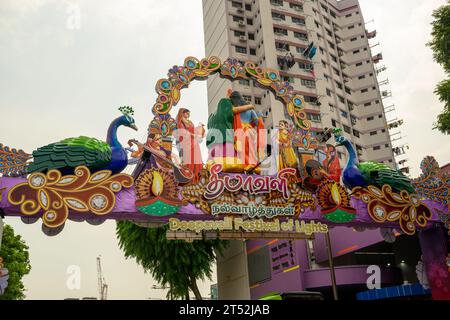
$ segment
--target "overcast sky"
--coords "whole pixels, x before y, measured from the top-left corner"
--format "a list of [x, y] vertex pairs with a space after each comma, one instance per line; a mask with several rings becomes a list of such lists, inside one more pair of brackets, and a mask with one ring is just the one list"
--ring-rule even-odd
[[[151, 109], [156, 97], [154, 90], [157, 79], [164, 77], [171, 66], [182, 63], [186, 56], [204, 57], [204, 48], [201, 0], [134, 1], [104, 0], [57, 1], [53, 0], [0, 0], [0, 107], [1, 113], [0, 142], [30, 152], [38, 147], [64, 138], [81, 135], [105, 138], [110, 121], [118, 115], [117, 108], [122, 105], [134, 106], [139, 134], [122, 128], [118, 138], [125, 143], [130, 138], [143, 139], [148, 123], [152, 118]], [[431, 52], [425, 45], [429, 38], [432, 11], [446, 0], [361, 0], [364, 15], [369, 30], [378, 29], [378, 36], [374, 43], [381, 43], [374, 50], [383, 52], [388, 71], [381, 77], [389, 79], [398, 118], [406, 120], [402, 130], [404, 141], [410, 145], [409, 159], [413, 175], [417, 176], [420, 162], [425, 155], [434, 155], [442, 166], [450, 161], [450, 139], [431, 129], [442, 106], [433, 94], [434, 86], [445, 77], [441, 67], [432, 61]], [[67, 223], [64, 231], [58, 237], [48, 238], [41, 233], [40, 222], [33, 225], [25, 225], [15, 218], [7, 218], [6, 222], [12, 225], [25, 239], [30, 247], [32, 272], [24, 278], [28, 299], [56, 299], [97, 295], [96, 256], [102, 254], [104, 275], [109, 285], [109, 297], [113, 299], [139, 299], [165, 297], [163, 290], [152, 290], [153, 280], [131, 260], [126, 261], [118, 248], [115, 233], [115, 222], [108, 222], [98, 228], [84, 223]], [[180, 105], [190, 108], [193, 121], [207, 123], [206, 83], [199, 82], [183, 93]], [[71, 291], [66, 288], [67, 268], [72, 265], [80, 266], [82, 274], [80, 290]], [[209, 293], [209, 284], [205, 283], [202, 287], [204, 297]]]

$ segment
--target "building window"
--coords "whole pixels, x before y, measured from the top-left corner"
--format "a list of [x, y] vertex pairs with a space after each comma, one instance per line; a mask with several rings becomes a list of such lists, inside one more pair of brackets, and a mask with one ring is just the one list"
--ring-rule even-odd
[[303, 70], [312, 71], [314, 70], [314, 65], [310, 63], [306, 62], [298, 62], [299, 68]]
[[245, 10], [250, 11], [252, 10], [252, 8], [251, 4], [245, 4]]
[[368, 91], [367, 87], [366, 89], [361, 90], [361, 93], [367, 93]]
[[253, 25], [253, 19], [251, 19], [247, 18], [247, 24], [249, 25]]
[[315, 88], [316, 86], [316, 84], [314, 80], [301, 79], [301, 84], [309, 88]]
[[307, 116], [308, 119], [314, 122], [321, 122], [321, 118], [320, 114], [314, 114], [308, 113]]
[[348, 112], [341, 110], [341, 116], [345, 118], [348, 118]]
[[380, 146], [376, 146], [372, 148], [374, 149], [372, 150], [376, 151], [381, 149], [381, 147]]
[[360, 80], [365, 78], [365, 75], [362, 75], [357, 78]]
[[357, 50], [353, 51], [353, 54], [357, 54], [361, 51], [360, 50]]
[[326, 94], [331, 97], [332, 95], [332, 94], [331, 90], [327, 88], [326, 90]]
[[337, 127], [337, 123], [333, 118], [332, 120], [332, 126], [336, 128]]
[[377, 135], [377, 131], [372, 131], [374, 132], [370, 132], [370, 136], [372, 136]]
[[232, 7], [237, 8], [242, 8], [242, 3], [234, 1], [232, 1]]
[[244, 21], [244, 18], [242, 17], [237, 16], [233, 16], [233, 21], [236, 22]]
[[295, 10], [298, 11], [303, 11], [303, 5], [299, 4], [296, 4], [290, 3], [290, 8]]
[[235, 37], [245, 36], [245, 32], [235, 30], [234, 33]]
[[345, 125], [343, 125], [343, 127], [345, 132], [350, 134], [351, 132], [351, 128]]
[[353, 42], [357, 40], [356, 36], [355, 38], [351, 38], [350, 41]]
[[306, 41], [308, 41], [308, 37], [307, 34], [299, 32], [294, 32], [294, 37], [301, 40]]
[[363, 63], [361, 62], [359, 63], [357, 63], [356, 66], [358, 67], [363, 65]]
[[252, 48], [250, 48], [250, 55], [256, 55], [256, 49]]
[[270, 1], [272, 5], [277, 6], [283, 6], [283, 1], [281, 0], [272, 0]]
[[372, 103], [370, 102], [364, 104], [365, 107], [370, 106], [371, 106]]
[[251, 103], [252, 101], [252, 100], [251, 96], [245, 95], [243, 95], [243, 99], [248, 103]]
[[245, 47], [235, 46], [235, 49], [237, 53], [247, 54], [247, 49]]
[[360, 135], [359, 131], [354, 129], [353, 132], [353, 134], [354, 136], [359, 138], [360, 136]]
[[239, 79], [239, 84], [246, 86], [250, 86], [250, 80], [246, 79]]
[[276, 12], [272, 12], [272, 18], [275, 20], [281, 20], [285, 21], [285, 16], [286, 15], [282, 14]]
[[261, 105], [262, 103], [262, 99], [259, 97], [255, 97], [255, 104], [257, 105]]
[[369, 117], [368, 116], [367, 121], [373, 121], [374, 119], [374, 117]]
[[255, 37], [254, 33], [248, 33], [248, 36], [249, 40], [255, 40]]
[[286, 35], [286, 36], [288, 35], [288, 31], [285, 29], [274, 27], [274, 33], [277, 35]]
[[354, 29], [355, 28], [354, 24], [353, 26], [349, 26], [348, 29], [349, 30]]
[[301, 18], [293, 17], [292, 18], [292, 23], [303, 26], [305, 25], [305, 20]]

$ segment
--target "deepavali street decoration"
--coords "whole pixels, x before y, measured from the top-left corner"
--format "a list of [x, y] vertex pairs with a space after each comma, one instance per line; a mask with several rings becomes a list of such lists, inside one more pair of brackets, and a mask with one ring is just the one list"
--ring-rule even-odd
[[[67, 220], [84, 221], [97, 225], [107, 219], [126, 220], [151, 227], [169, 223], [168, 239], [177, 239], [185, 234], [188, 239], [219, 236], [228, 239], [268, 238], [311, 239], [315, 233], [327, 233], [330, 227], [338, 225], [359, 228], [382, 228], [386, 230], [402, 230], [407, 236], [419, 233], [428, 275], [435, 290], [439, 285], [450, 286], [447, 279], [430, 271], [444, 268], [444, 247], [439, 245], [441, 237], [432, 226], [449, 222], [449, 177], [439, 173], [439, 166], [433, 157], [427, 157], [421, 164], [423, 175], [412, 181], [400, 172], [380, 163], [358, 161], [356, 150], [340, 129], [326, 129], [314, 136], [306, 116], [304, 98], [296, 94], [290, 83], [282, 80], [278, 71], [257, 66], [252, 60], [244, 63], [232, 58], [221, 61], [217, 56], [199, 60], [188, 56], [182, 66], [171, 67], [166, 78], [159, 80], [156, 85], [157, 98], [152, 110], [154, 117], [150, 122], [146, 141], [129, 140], [127, 149], [118, 140], [118, 128], [123, 126], [136, 130], [133, 108], [126, 106], [119, 108], [122, 115], [111, 122], [105, 141], [83, 136], [66, 139], [40, 147], [31, 154], [0, 144], [0, 214], [21, 217], [24, 223], [32, 223], [42, 218], [44, 232], [48, 235], [58, 235]], [[244, 99], [241, 93], [231, 90], [218, 101], [217, 108], [209, 115], [206, 132], [203, 125], [194, 126], [187, 108], [179, 108], [175, 119], [170, 113], [180, 102], [182, 89], [188, 88], [193, 81], [206, 79], [213, 75], [232, 81], [243, 79], [273, 93], [290, 119], [280, 121], [269, 139], [262, 114]], [[344, 147], [349, 155], [347, 165], [341, 169], [337, 155], [338, 147]], [[208, 159], [205, 165], [202, 160], [200, 142], [206, 140]], [[121, 173], [129, 164], [135, 165], [132, 175]], [[328, 142], [334, 136], [336, 146]], [[0, 290], [4, 284], [0, 276]]]
[[[0, 179], [0, 188], [6, 196], [0, 207], [7, 213], [31, 218], [42, 217], [45, 227], [58, 228], [68, 219], [90, 219], [96, 217], [142, 221], [167, 221], [168, 216], [182, 219], [202, 215], [209, 220], [216, 220], [227, 216], [246, 219], [263, 219], [267, 221], [292, 219], [353, 226], [366, 225], [399, 228], [409, 235], [415, 233], [417, 228], [425, 228], [449, 212], [441, 204], [449, 204], [444, 177], [435, 178], [436, 165], [428, 159], [432, 169], [426, 170], [420, 180], [411, 181], [400, 173], [382, 164], [370, 162], [359, 164], [352, 144], [336, 129], [326, 129], [319, 139], [313, 138], [304, 108], [306, 104], [289, 83], [281, 80], [278, 71], [260, 67], [249, 61], [244, 63], [232, 58], [222, 61], [216, 57], [201, 59], [187, 57], [182, 66], [175, 66], [169, 70], [167, 78], [159, 80], [156, 85], [157, 98], [152, 110], [154, 115], [149, 125], [147, 142], [141, 143], [131, 139], [128, 144], [138, 146], [138, 151], [123, 148], [117, 137], [117, 129], [122, 125], [136, 130], [133, 108], [126, 106], [120, 108], [122, 115], [111, 123], [106, 142], [87, 137], [69, 138], [37, 149], [32, 155], [0, 145], [0, 167], [4, 177]], [[265, 141], [258, 133], [264, 126], [261, 115], [245, 102], [239, 92], [231, 92], [219, 102], [217, 110], [210, 116], [206, 140], [210, 155], [206, 167], [189, 164], [189, 154], [198, 152], [196, 148], [186, 149], [178, 131], [186, 129], [191, 138], [186, 141], [196, 144], [204, 135], [204, 129], [197, 130], [189, 119], [189, 110], [181, 108], [176, 120], [169, 113], [180, 103], [182, 89], [188, 88], [192, 81], [205, 79], [216, 74], [228, 80], [248, 79], [263, 88], [270, 90], [283, 105], [292, 122], [280, 121], [276, 141]], [[272, 155], [260, 147], [271, 143], [275, 147], [279, 144], [279, 152], [272, 152], [277, 166], [276, 172], [262, 174], [261, 163]], [[342, 172], [339, 166], [335, 147], [325, 143], [333, 134], [338, 146], [344, 146], [349, 154], [349, 162]], [[128, 163], [128, 151], [135, 158], [136, 168], [131, 177], [120, 173]], [[176, 161], [171, 149], [175, 139], [182, 163]], [[313, 155], [324, 149], [326, 159], [316, 161]], [[250, 136], [228, 136], [230, 132], [242, 130]], [[224, 134], [221, 140], [209, 133], [215, 130]], [[438, 188], [438, 194], [426, 193], [427, 188]], [[296, 149], [309, 152], [305, 159]], [[404, 212], [397, 216], [396, 211], [400, 206]], [[345, 186], [340, 184], [340, 172]], [[413, 195], [416, 189], [420, 195]]]

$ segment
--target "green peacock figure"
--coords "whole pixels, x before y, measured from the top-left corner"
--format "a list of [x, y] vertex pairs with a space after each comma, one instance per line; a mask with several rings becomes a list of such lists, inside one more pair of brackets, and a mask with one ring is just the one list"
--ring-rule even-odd
[[[75, 168], [79, 166], [86, 166], [93, 172], [101, 170], [111, 170], [113, 174], [120, 173], [128, 164], [128, 159], [127, 150], [122, 147], [117, 137], [118, 128], [122, 126], [128, 127], [137, 131], [133, 116], [134, 112], [131, 107], [127, 106], [119, 108], [123, 115], [112, 121], [108, 130], [106, 142], [94, 138], [82, 136], [74, 138], [68, 138], [58, 142], [41, 147], [34, 151], [31, 156], [25, 153], [21, 150], [17, 151], [0, 145], [0, 173], [6, 176], [18, 176], [36, 172], [46, 172], [53, 169], [57, 169], [64, 175], [73, 173]], [[33, 162], [26, 162], [31, 159]]]
[[401, 172], [393, 169], [386, 165], [381, 163], [371, 162], [365, 162], [359, 163], [357, 157], [356, 152], [352, 144], [348, 139], [341, 135], [341, 129], [335, 129], [334, 134], [337, 145], [335, 146], [344, 146], [347, 150], [349, 154], [349, 158], [342, 175], [344, 185], [352, 191], [355, 187], [366, 187], [370, 185], [382, 188], [383, 185], [387, 185], [391, 186], [394, 192], [399, 192], [405, 190], [410, 193], [414, 193], [415, 191], [410, 179]]

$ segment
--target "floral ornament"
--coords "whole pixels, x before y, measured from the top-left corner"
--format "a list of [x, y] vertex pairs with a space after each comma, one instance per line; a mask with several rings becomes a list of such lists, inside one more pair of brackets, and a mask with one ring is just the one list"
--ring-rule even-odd
[[170, 112], [173, 106], [176, 106], [181, 97], [180, 90], [189, 86], [190, 82], [195, 79], [202, 79], [219, 70], [221, 63], [220, 59], [216, 57], [212, 57], [208, 59], [199, 60], [193, 57], [186, 58], [183, 66], [174, 66], [168, 73], [168, 79], [162, 79], [158, 81], [155, 88], [158, 95], [157, 101], [152, 110], [155, 115], [162, 114], [166, 114]]
[[447, 206], [450, 212], [450, 175], [442, 173], [440, 173], [440, 167], [438, 163], [433, 156], [427, 156], [421, 163], [420, 167], [422, 171], [422, 175], [416, 179], [412, 180], [412, 183], [415, 189], [417, 194], [422, 198], [427, 199], [438, 201], [442, 203]]
[[408, 235], [414, 235], [416, 231], [416, 225], [423, 228], [427, 225], [428, 221], [432, 218], [432, 214], [429, 208], [415, 195], [410, 195], [405, 189], [399, 194], [392, 192], [392, 188], [388, 185], [384, 185], [381, 190], [373, 186], [367, 188], [357, 187], [353, 189], [352, 195], [368, 204], [367, 210], [371, 218], [377, 223], [392, 222], [398, 222], [402, 231]]
[[337, 183], [333, 180], [324, 180], [319, 186], [316, 195], [318, 203], [321, 208], [321, 212], [327, 220], [337, 223], [344, 223], [352, 221], [356, 215], [356, 209], [352, 207], [350, 200], [351, 200], [350, 196], [345, 188], [341, 185]]
[[26, 153], [22, 150], [18, 150], [4, 145], [0, 143], [0, 175], [7, 176], [15, 176], [26, 175], [27, 164], [28, 165], [27, 161], [33, 157], [31, 155]]
[[293, 142], [292, 143], [293, 146], [298, 148], [302, 148], [306, 150], [313, 149], [317, 149], [319, 148], [319, 144], [317, 140], [317, 139], [312, 137], [312, 133], [310, 130], [298, 129], [294, 129], [292, 135]]
[[178, 184], [173, 174], [168, 173], [158, 169], [147, 169], [135, 180], [136, 206], [140, 212], [154, 216], [164, 216], [171, 215], [177, 212], [183, 204], [183, 201], [179, 200], [178, 195]]
[[20, 205], [22, 214], [27, 215], [34, 215], [43, 210], [42, 218], [44, 225], [50, 228], [56, 228], [64, 224], [68, 217], [69, 209], [79, 212], [91, 212], [100, 216], [106, 215], [112, 211], [116, 202], [115, 194], [122, 190], [122, 188], [129, 188], [133, 186], [133, 178], [129, 175], [121, 173], [121, 174], [112, 175], [111, 171], [105, 170], [91, 174], [89, 169], [85, 166], [81, 166], [76, 168], [73, 175], [62, 176], [58, 170], [50, 170], [47, 174], [39, 173], [34, 173], [29, 176], [28, 181], [15, 186], [8, 192], [8, 201], [14, 205]]
[[172, 118], [170, 114], [161, 114], [161, 115], [154, 116], [156, 117], [151, 121], [148, 132], [149, 134], [153, 133], [160, 134], [164, 137], [171, 136], [173, 132], [176, 128], [176, 119]]
[[232, 58], [228, 58], [222, 65], [220, 71], [221, 75], [224, 76], [230, 77], [232, 79], [243, 78], [247, 78], [246, 71], [244, 67], [239, 61], [239, 60]]

